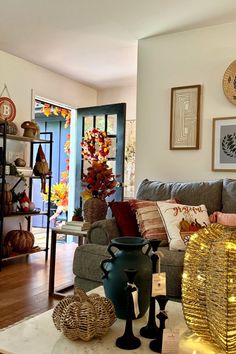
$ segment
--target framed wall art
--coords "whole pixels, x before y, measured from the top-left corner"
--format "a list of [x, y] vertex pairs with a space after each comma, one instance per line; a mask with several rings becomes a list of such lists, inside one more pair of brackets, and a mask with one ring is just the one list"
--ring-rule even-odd
[[227, 117], [225, 118], [213, 118], [213, 128], [212, 149], [212, 171], [236, 171], [236, 117]]
[[171, 89], [171, 102], [170, 125], [170, 149], [199, 149], [199, 141], [200, 119], [200, 107], [201, 85], [193, 85], [191, 86], [176, 87]]

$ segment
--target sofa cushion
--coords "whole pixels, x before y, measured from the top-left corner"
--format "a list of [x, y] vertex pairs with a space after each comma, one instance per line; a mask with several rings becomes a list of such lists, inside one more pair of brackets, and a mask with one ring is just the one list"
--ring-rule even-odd
[[171, 204], [164, 202], [157, 202], [161, 215], [164, 224], [166, 228], [167, 234], [169, 240], [169, 244], [170, 250], [186, 250], [186, 245], [183, 240], [181, 233], [184, 232], [184, 239], [186, 238], [187, 234], [190, 235], [197, 231], [200, 228], [208, 226], [210, 222], [206, 207], [203, 205], [194, 206], [179, 204]]
[[184, 258], [185, 252], [183, 251], [172, 251], [167, 247], [160, 247], [159, 246], [158, 251], [160, 251], [162, 255], [160, 260], [161, 268], [161, 272], [166, 272], [166, 280], [167, 292], [168, 296], [177, 298], [181, 298], [181, 287], [183, 268]]
[[88, 231], [87, 235], [87, 239], [89, 243], [99, 244], [100, 245], [108, 245], [111, 240], [112, 239], [120, 236], [120, 232], [118, 228], [114, 217], [110, 219], [106, 219], [97, 221], [92, 224]]
[[[189, 205], [198, 205], [202, 204], [206, 205], [208, 213], [209, 215], [215, 211], [221, 211], [222, 207], [222, 192], [223, 180], [212, 181], [202, 182], [169, 182], [151, 181], [145, 178], [138, 187], [136, 199], [156, 200], [160, 201], [172, 198], [176, 198], [180, 200], [181, 203]], [[230, 199], [229, 202], [230, 205]]]
[[222, 202], [223, 205], [222, 212], [227, 213], [236, 213], [236, 180], [232, 179], [224, 179], [223, 182]]
[[115, 217], [117, 225], [120, 231], [120, 236], [139, 236], [140, 238], [140, 234], [135, 214], [132, 210], [130, 205], [128, 201], [122, 201], [120, 202], [113, 202], [109, 203], [110, 209], [111, 207], [113, 217]]

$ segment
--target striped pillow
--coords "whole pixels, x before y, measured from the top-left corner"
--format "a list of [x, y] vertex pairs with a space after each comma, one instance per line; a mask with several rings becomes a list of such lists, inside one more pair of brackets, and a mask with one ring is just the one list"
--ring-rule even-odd
[[[143, 238], [148, 239], [156, 239], [168, 241], [168, 240], [164, 224], [163, 224], [161, 216], [156, 201], [140, 200], [133, 199], [129, 201], [130, 205], [132, 209], [136, 212], [136, 217], [140, 232]], [[167, 201], [171, 203], [176, 203], [176, 199], [172, 199]]]

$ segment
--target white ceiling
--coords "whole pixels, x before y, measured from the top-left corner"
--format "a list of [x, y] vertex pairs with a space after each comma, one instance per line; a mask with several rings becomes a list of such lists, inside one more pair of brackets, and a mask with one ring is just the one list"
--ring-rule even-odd
[[173, 32], [228, 22], [236, 21], [236, 0], [230, 0], [96, 0], [7, 0], [1, 2], [0, 37], [0, 49], [7, 52], [91, 86], [101, 88], [135, 84], [137, 65], [137, 43], [138, 39], [158, 34]]

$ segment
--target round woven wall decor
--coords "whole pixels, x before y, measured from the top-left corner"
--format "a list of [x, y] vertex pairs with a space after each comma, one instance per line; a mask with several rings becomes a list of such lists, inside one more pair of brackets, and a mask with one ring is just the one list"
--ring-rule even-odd
[[224, 74], [223, 81], [223, 87], [224, 93], [227, 98], [232, 104], [236, 105], [236, 60], [229, 65]]

